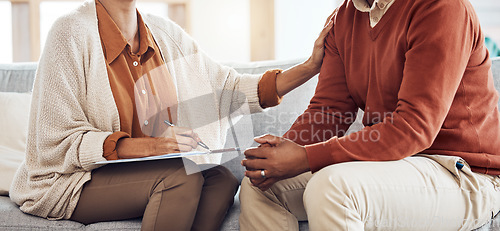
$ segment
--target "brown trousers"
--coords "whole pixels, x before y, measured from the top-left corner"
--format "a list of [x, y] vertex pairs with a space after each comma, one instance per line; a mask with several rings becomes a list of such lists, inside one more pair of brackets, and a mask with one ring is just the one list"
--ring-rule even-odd
[[129, 219], [142, 217], [142, 230], [218, 230], [223, 221], [227, 211], [233, 205], [233, 199], [238, 187], [238, 182], [232, 173], [224, 167], [218, 166], [199, 173], [187, 175], [182, 160], [178, 159], [116, 164], [107, 165], [93, 171], [91, 180], [84, 185], [78, 204], [70, 220], [72, 220], [87, 224], [98, 222]]

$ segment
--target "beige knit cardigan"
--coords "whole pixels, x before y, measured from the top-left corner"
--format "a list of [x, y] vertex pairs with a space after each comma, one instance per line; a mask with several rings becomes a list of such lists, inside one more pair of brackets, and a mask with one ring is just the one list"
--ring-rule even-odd
[[[10, 196], [23, 212], [50, 219], [69, 219], [77, 204], [84, 183], [91, 179], [91, 170], [101, 167], [94, 162], [103, 161], [103, 142], [112, 133], [120, 130], [120, 119], [110, 86], [98, 29], [98, 25], [94, 0], [88, 0], [82, 6], [57, 20], [50, 30], [44, 50], [40, 59], [34, 86], [25, 160], [17, 172], [10, 191]], [[261, 111], [256, 88], [262, 75], [243, 75], [228, 67], [219, 65], [204, 54], [190, 36], [172, 21], [144, 14], [144, 19], [160, 49], [168, 69], [175, 80], [179, 102], [179, 126], [192, 127], [211, 148], [223, 148], [227, 131], [230, 125], [227, 118], [231, 108], [246, 104], [249, 112]], [[218, 162], [217, 158], [213, 159], [207, 158], [198, 162]]]

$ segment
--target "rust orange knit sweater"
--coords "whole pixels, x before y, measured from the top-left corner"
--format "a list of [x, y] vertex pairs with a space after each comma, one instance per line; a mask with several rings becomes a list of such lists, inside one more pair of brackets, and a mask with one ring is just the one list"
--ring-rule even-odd
[[[411, 1], [397, 0], [374, 28], [369, 27], [369, 14], [356, 10], [351, 1], [347, 1], [338, 9], [334, 27], [327, 38], [326, 53], [315, 94], [306, 112], [301, 115], [285, 136], [301, 144], [305, 144], [311, 170], [316, 171], [328, 165], [350, 161], [383, 161], [398, 160], [419, 153], [459, 156], [466, 160], [475, 172], [500, 175], [500, 118], [497, 104], [498, 96], [493, 83], [490, 60], [484, 42], [478, 19], [470, 3], [466, 0], [417, 0]], [[358, 107], [365, 111], [363, 122], [366, 127], [359, 132], [344, 136], [345, 132], [354, 120]]]

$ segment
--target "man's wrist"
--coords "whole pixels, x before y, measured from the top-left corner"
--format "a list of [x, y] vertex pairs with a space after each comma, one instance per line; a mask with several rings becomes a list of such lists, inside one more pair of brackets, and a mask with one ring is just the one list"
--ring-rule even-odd
[[316, 172], [325, 167], [332, 164], [337, 163], [333, 158], [333, 151], [331, 147], [330, 142], [332, 140], [337, 138], [332, 138], [331, 140], [308, 145], [305, 145], [306, 153], [309, 167], [311, 172]]
[[306, 148], [304, 146], [300, 146], [301, 148], [301, 156], [302, 154], [301, 163], [302, 163], [301, 168], [302, 173], [309, 172], [310, 170], [310, 168], [307, 153]]

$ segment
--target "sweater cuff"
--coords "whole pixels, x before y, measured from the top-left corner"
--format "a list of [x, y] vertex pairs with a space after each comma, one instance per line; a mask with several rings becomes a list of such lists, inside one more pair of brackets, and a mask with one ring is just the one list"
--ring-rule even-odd
[[103, 157], [107, 160], [117, 160], [119, 159], [116, 148], [117, 146], [118, 141], [123, 138], [130, 138], [129, 134], [119, 131], [121, 132], [116, 132], [107, 137], [103, 144]]
[[94, 163], [107, 160], [103, 156], [103, 146], [98, 144], [103, 144], [107, 137], [113, 133], [110, 132], [88, 132], [84, 134], [80, 145], [79, 157], [82, 168], [86, 171], [90, 171], [101, 166]]
[[277, 92], [277, 75], [281, 73], [283, 71], [278, 69], [277, 70], [273, 70], [267, 71], [259, 82], [258, 86], [258, 90], [259, 102], [261, 107], [264, 108], [272, 107], [277, 105], [281, 103], [282, 97], [279, 97], [278, 93]]
[[311, 170], [313, 173], [318, 171], [327, 166], [331, 165], [335, 163], [334, 160], [332, 150], [329, 141], [324, 141], [326, 142], [322, 142], [305, 146], [307, 158], [308, 158], [309, 166]]
[[263, 111], [263, 108], [260, 106], [258, 94], [258, 85], [261, 79], [262, 75], [243, 75], [239, 80], [239, 86], [238, 88], [241, 93], [243, 93], [246, 98], [246, 102], [248, 103], [250, 111], [250, 113], [255, 113]]

